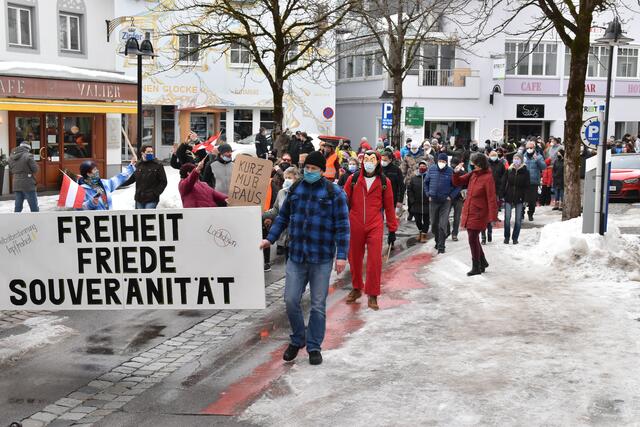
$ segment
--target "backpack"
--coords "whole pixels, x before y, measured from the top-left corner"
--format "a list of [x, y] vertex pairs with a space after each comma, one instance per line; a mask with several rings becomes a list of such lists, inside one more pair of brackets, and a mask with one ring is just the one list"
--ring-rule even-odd
[[[382, 183], [382, 195], [384, 201], [385, 194], [387, 187], [387, 177], [383, 174], [385, 173], [381, 172], [380, 176]], [[351, 189], [352, 190], [351, 194], [353, 193], [353, 189], [357, 182], [359, 177], [359, 172], [361, 171], [357, 171], [352, 174]], [[348, 200], [348, 204], [350, 210], [351, 207], [350, 200]]]

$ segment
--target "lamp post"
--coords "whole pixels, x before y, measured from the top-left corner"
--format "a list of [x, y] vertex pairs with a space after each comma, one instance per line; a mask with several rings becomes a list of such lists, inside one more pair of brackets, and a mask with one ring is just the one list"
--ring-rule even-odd
[[125, 56], [133, 56], [137, 57], [137, 137], [136, 146], [138, 153], [140, 152], [142, 147], [143, 125], [142, 96], [142, 78], [143, 80], [142, 65], [143, 57], [155, 57], [152, 44], [148, 37], [143, 40], [140, 44], [134, 35], [127, 40], [124, 53]]
[[600, 194], [596, 195], [599, 197], [599, 234], [604, 236], [606, 229], [606, 213], [608, 176], [606, 166], [607, 149], [606, 145], [608, 138], [608, 127], [610, 106], [613, 60], [614, 47], [627, 44], [633, 40], [624, 36], [620, 22], [615, 18], [608, 26], [604, 36], [596, 40], [597, 43], [605, 44], [609, 46], [609, 51], [607, 75], [607, 81], [604, 118], [601, 131], [600, 142], [598, 150], [600, 173]]

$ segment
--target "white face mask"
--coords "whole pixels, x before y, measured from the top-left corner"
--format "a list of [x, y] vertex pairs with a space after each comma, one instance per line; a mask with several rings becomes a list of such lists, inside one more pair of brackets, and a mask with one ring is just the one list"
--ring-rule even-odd
[[294, 181], [294, 180], [290, 178], [286, 178], [288, 179], [285, 179], [283, 185], [283, 189], [287, 190], [293, 185]]
[[381, 161], [382, 168], [383, 167], [385, 167], [389, 165], [389, 162], [387, 161], [383, 161], [385, 160]]
[[447, 163], [445, 162], [438, 162], [438, 166], [440, 169], [444, 169], [447, 165]]
[[497, 162], [498, 157], [496, 156], [490, 156], [490, 160], [495, 162], [496, 160]]
[[534, 149], [532, 148], [528, 148], [527, 151], [529, 154], [533, 154], [534, 153]]
[[374, 163], [364, 163], [364, 168], [367, 173], [371, 173], [375, 171], [376, 167], [376, 164]]
[[419, 150], [419, 148], [413, 148], [413, 146], [410, 150], [413, 154], [417, 153]]

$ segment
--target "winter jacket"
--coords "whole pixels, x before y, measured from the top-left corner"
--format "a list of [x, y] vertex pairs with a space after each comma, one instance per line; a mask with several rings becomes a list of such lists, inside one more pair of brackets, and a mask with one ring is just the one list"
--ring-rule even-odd
[[311, 137], [308, 137], [305, 141], [301, 141], [294, 137], [290, 142], [288, 151], [292, 158], [292, 165], [299, 165], [300, 154], [308, 154], [316, 150], [313, 145]]
[[526, 192], [528, 190], [530, 183], [530, 176], [525, 165], [522, 165], [519, 169], [512, 165], [508, 170], [503, 186], [503, 193], [504, 201], [513, 205], [516, 204], [523, 203]]
[[553, 165], [552, 171], [553, 179], [553, 186], [557, 188], [564, 188], [564, 158], [557, 157]]
[[402, 173], [399, 167], [395, 163], [391, 163], [383, 168], [382, 167], [384, 175], [388, 178], [391, 183], [391, 188], [393, 192], [393, 196], [394, 204], [402, 203], [403, 199], [404, 191], [404, 181]]
[[186, 143], [181, 143], [176, 150], [174, 155], [171, 160], [171, 166], [176, 169], [180, 169], [183, 164], [190, 163], [195, 163], [195, 157], [192, 151], [191, 145]]
[[28, 192], [32, 192], [36, 190], [36, 185], [37, 183], [35, 175], [38, 170], [38, 166], [28, 146], [20, 145], [11, 153], [8, 160], [10, 172], [13, 176], [13, 191]]
[[205, 183], [199, 180], [199, 173], [197, 169], [193, 169], [186, 178], [183, 179], [179, 182], [178, 187], [182, 202], [184, 208], [194, 208], [209, 207], [226, 206], [227, 195], [213, 189]]
[[355, 175], [352, 175], [348, 178], [344, 188], [350, 210], [349, 215], [350, 223], [352, 227], [356, 224], [367, 229], [371, 229], [383, 226], [383, 211], [386, 217], [387, 226], [390, 232], [395, 232], [398, 227], [398, 223], [395, 211], [391, 181], [386, 177], [386, 189], [383, 189], [382, 180], [380, 176], [376, 178], [368, 191], [365, 176], [358, 174], [358, 178], [356, 183], [352, 186], [352, 181]]
[[526, 167], [529, 172], [530, 176], [530, 183], [531, 185], [535, 184], [538, 185], [540, 184], [541, 176], [542, 172], [547, 168], [546, 164], [542, 155], [535, 153], [530, 156], [527, 152], [523, 156], [523, 160]]
[[[343, 188], [347, 180], [353, 173], [351, 172], [347, 169], [346, 168], [343, 174], [342, 173], [338, 181], [338, 185]], [[358, 170], [355, 171], [358, 172]]]
[[547, 166], [542, 173], [542, 185], [544, 186], [551, 187], [553, 183], [553, 170], [551, 164], [551, 158], [546, 158], [545, 162]]
[[429, 155], [425, 155], [422, 149], [421, 149], [415, 154], [409, 151], [407, 155], [403, 157], [402, 162], [400, 166], [404, 179], [405, 187], [408, 185], [411, 179], [415, 174], [417, 172], [420, 161], [427, 161], [428, 167], [434, 164], [434, 160], [433, 156]]
[[135, 171], [127, 182], [129, 183], [136, 182], [135, 202], [141, 203], [158, 202], [167, 185], [167, 179], [163, 164], [155, 159], [151, 161], [145, 161], [139, 162]]
[[496, 196], [500, 199], [502, 199], [502, 195], [504, 184], [504, 180], [506, 179], [507, 171], [505, 167], [505, 163], [499, 159], [496, 162], [489, 160], [489, 166], [491, 170], [495, 185]]
[[429, 199], [426, 193], [425, 188], [424, 175], [414, 175], [410, 181], [406, 191], [407, 195], [409, 213], [416, 215], [423, 215], [429, 213]]
[[267, 140], [266, 136], [261, 134], [262, 133], [258, 133], [255, 138], [256, 156], [260, 158], [267, 158], [269, 150], [268, 140]]
[[428, 170], [424, 176], [425, 184], [425, 191], [428, 197], [432, 198], [435, 201], [443, 201], [449, 198], [452, 200], [460, 193], [461, 186], [457, 184], [455, 186], [452, 180], [454, 174], [452, 168], [448, 166], [441, 170], [435, 163]]
[[[275, 201], [272, 208], [268, 210], [263, 213], [263, 219], [270, 219], [274, 222], [277, 217], [279, 212], [283, 205], [285, 200], [288, 195], [288, 190], [282, 189], [277, 193]], [[289, 235], [287, 230], [285, 229], [281, 234], [279, 239], [277, 241], [277, 245], [284, 247], [289, 247]]]
[[[129, 164], [125, 171], [109, 179], [101, 179], [99, 185], [95, 186], [85, 182], [82, 177], [78, 182], [85, 191], [85, 196], [83, 204], [83, 210], [112, 210], [112, 193], [129, 179], [136, 169], [135, 165]], [[99, 204], [94, 205], [93, 200], [97, 195], [101, 196], [97, 199]]]
[[212, 177], [211, 181], [214, 189], [222, 193], [227, 194], [229, 193], [231, 178], [233, 167], [233, 162], [228, 162], [224, 161], [220, 156], [219, 158], [212, 162], [209, 167], [212, 173]]
[[485, 230], [489, 222], [493, 222], [497, 220], [497, 212], [498, 208], [494, 182], [492, 173], [488, 170], [475, 170], [464, 175], [454, 174], [453, 179], [454, 184], [458, 186], [467, 185], [467, 193], [464, 204], [461, 217], [461, 225], [465, 228], [471, 230]]

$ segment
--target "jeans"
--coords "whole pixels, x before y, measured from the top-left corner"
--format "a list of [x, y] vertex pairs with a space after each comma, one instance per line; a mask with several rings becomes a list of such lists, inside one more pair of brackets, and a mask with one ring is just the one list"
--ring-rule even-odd
[[436, 249], [445, 249], [445, 242], [447, 235], [447, 231], [450, 208], [451, 208], [451, 201], [449, 200], [440, 201], [432, 200], [429, 205], [430, 209], [430, 216], [432, 223], [432, 232], [434, 235], [434, 239], [436, 242]]
[[29, 205], [31, 212], [39, 212], [38, 200], [36, 191], [31, 191], [27, 192], [21, 191], [15, 191], [15, 208], [14, 212], [19, 213], [17, 212], [22, 212], [25, 198]]
[[[510, 236], [513, 241], [517, 242], [519, 237], [522, 221], [523, 203], [518, 203], [513, 205], [507, 201], [504, 206], [505, 207], [504, 230], [504, 234], [505, 240], [509, 240]], [[515, 222], [514, 227], [513, 234], [511, 237], [510, 228], [510, 224], [512, 211], [515, 207]]]
[[[318, 264], [304, 263], [296, 263], [290, 260], [286, 263], [286, 273], [284, 297], [288, 317], [292, 332], [290, 336], [291, 344], [300, 347], [307, 346], [307, 351], [321, 350], [321, 346], [324, 339], [326, 326], [326, 301], [328, 294], [329, 283], [333, 261]], [[309, 283], [311, 304], [308, 326], [306, 329], [301, 304], [302, 297], [306, 289], [307, 283]]]
[[564, 196], [564, 188], [562, 187], [555, 187], [555, 201], [558, 202], [563, 202]]
[[153, 201], [151, 202], [143, 202], [145, 203], [137, 202], [135, 204], [135, 208], [138, 209], [155, 209], [157, 206], [159, 202], [157, 201]]

